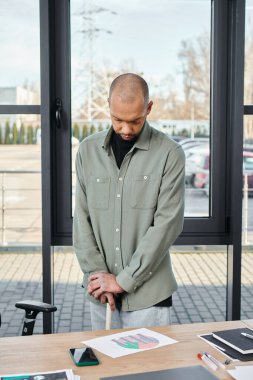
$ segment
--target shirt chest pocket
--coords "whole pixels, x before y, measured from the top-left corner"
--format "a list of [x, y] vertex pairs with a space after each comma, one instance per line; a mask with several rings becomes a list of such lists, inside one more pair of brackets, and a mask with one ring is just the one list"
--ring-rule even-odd
[[96, 177], [92, 176], [89, 178], [88, 187], [88, 205], [93, 208], [102, 209], [108, 209], [109, 205], [110, 189], [110, 177]]
[[156, 207], [159, 190], [159, 178], [147, 175], [143, 175], [141, 176], [135, 177], [132, 179], [131, 190], [131, 206], [134, 208], [147, 209]]

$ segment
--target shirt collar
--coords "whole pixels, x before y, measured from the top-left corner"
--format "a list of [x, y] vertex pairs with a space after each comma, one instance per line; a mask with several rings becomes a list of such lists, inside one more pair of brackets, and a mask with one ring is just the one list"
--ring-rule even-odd
[[[149, 150], [150, 141], [151, 129], [151, 128], [146, 120], [143, 129], [138, 139], [134, 145], [133, 148], [137, 148], [143, 150]], [[111, 137], [113, 132], [113, 128], [111, 127], [107, 133], [102, 145], [103, 148], [108, 152], [109, 152], [109, 149]]]

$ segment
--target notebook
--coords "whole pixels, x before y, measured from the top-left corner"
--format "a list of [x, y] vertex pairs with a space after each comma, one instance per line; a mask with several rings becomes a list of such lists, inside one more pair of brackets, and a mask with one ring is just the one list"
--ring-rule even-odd
[[253, 340], [250, 339], [240, 334], [242, 333], [246, 333], [252, 335], [253, 335], [253, 331], [247, 328], [237, 328], [239, 329], [235, 329], [219, 331], [213, 332], [213, 337], [227, 345], [238, 351], [243, 354], [248, 354], [253, 353]]
[[210, 334], [208, 334], [200, 335], [200, 337], [213, 345], [215, 345], [216, 349], [217, 349], [225, 355], [229, 357], [233, 360], [239, 360], [245, 362], [249, 361], [253, 361], [253, 354], [243, 354], [229, 346], [218, 340], [214, 338], [212, 333]]
[[157, 371], [141, 373], [136, 374], [122, 375], [110, 377], [105, 377], [99, 379], [101, 380], [158, 380], [156, 379], [163, 380], [186, 380], [184, 379], [191, 380], [217, 380], [218, 378], [208, 371], [208, 370], [201, 366], [193, 366], [189, 367], [185, 367], [169, 369]]

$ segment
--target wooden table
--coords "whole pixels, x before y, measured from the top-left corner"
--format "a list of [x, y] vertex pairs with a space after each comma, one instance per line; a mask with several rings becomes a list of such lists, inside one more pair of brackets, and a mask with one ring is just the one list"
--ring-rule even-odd
[[[168, 336], [177, 340], [178, 343], [152, 350], [150, 350], [114, 359], [99, 352], [96, 352], [101, 364], [97, 366], [87, 367], [76, 367], [69, 356], [68, 349], [71, 347], [82, 347], [81, 341], [122, 331], [124, 330], [116, 330], [92, 332], [80, 332], [45, 335], [37, 335], [25, 337], [20, 337], [0, 338], [0, 375], [34, 372], [49, 371], [72, 368], [76, 374], [80, 375], [83, 380], [98, 379], [101, 377], [149, 371], [194, 365], [201, 365], [206, 366], [203, 362], [197, 359], [198, 352], [207, 351], [222, 362], [225, 358], [222, 354], [202, 340], [197, 337], [197, 335], [223, 329], [228, 329], [240, 327], [248, 327], [253, 328], [253, 320], [245, 321], [220, 322], [195, 324], [175, 325], [151, 328], [153, 330]], [[232, 379], [226, 371], [220, 369], [214, 373], [219, 378], [225, 380]], [[234, 367], [232, 363], [228, 368]]]

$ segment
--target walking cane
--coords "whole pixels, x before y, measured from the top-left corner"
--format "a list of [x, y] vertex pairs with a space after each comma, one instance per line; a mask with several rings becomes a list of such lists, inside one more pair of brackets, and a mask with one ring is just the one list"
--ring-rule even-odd
[[107, 301], [106, 308], [106, 324], [105, 328], [106, 330], [110, 330], [111, 329], [111, 325], [112, 313], [109, 303]]

